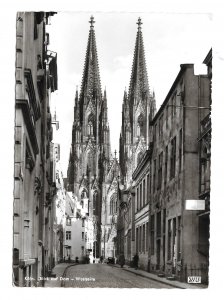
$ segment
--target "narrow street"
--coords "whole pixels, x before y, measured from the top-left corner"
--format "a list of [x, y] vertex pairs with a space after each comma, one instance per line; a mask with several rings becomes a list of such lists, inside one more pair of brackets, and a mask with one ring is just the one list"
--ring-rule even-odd
[[63, 284], [64, 287], [90, 288], [172, 288], [171, 286], [148, 279], [126, 271], [120, 268], [115, 267], [104, 264], [92, 264], [84, 265], [80, 264], [75, 266], [69, 267], [64, 277]]

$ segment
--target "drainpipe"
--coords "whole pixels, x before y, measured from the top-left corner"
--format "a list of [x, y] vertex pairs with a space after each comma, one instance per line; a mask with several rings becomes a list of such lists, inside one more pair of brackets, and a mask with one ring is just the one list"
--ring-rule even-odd
[[[181, 265], [182, 269], [181, 273], [181, 277], [183, 277], [184, 267], [184, 236], [183, 231], [184, 233], [184, 227], [183, 223], [185, 207], [185, 136], [186, 118], [186, 113], [184, 105], [184, 98], [182, 101], [182, 111], [183, 123], [182, 121], [183, 127], [183, 134], [182, 138], [183, 150], [183, 165], [182, 184], [182, 189], [181, 214], [181, 238], [182, 236], [181, 241]], [[186, 98], [186, 95], [185, 96]]]

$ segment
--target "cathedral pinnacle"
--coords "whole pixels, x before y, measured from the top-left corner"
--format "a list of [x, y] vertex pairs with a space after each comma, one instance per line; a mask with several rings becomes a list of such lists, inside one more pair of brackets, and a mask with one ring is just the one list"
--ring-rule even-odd
[[92, 25], [90, 27], [91, 29], [95, 27], [94, 26], [93, 24], [95, 23], [93, 15], [92, 17], [91, 15], [89, 23]]
[[138, 30], [142, 29], [141, 28], [141, 25], [144, 23], [141, 22], [141, 18], [139, 16], [138, 21], [136, 24], [138, 25]]

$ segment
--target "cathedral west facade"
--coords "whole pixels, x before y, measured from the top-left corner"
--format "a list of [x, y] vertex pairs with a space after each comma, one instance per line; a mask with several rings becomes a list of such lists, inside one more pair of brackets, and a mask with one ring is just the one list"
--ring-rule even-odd
[[104, 239], [102, 241], [102, 245], [106, 244], [109, 238], [107, 222], [108, 220], [102, 216], [102, 206], [104, 215], [110, 207], [110, 199], [107, 199], [107, 190], [110, 189], [115, 204], [116, 202], [116, 193], [112, 192], [116, 189], [116, 184], [111, 186], [114, 176], [116, 179], [117, 166], [116, 159], [114, 160], [111, 154], [110, 137], [110, 131], [107, 112], [107, 99], [106, 90], [102, 94], [101, 85], [94, 26], [95, 21], [91, 16], [89, 34], [84, 68], [81, 88], [80, 93], [76, 92], [74, 111], [74, 119], [72, 131], [72, 142], [68, 170], [68, 190], [73, 192], [76, 196], [79, 202], [84, 203], [87, 207], [86, 219], [89, 223], [92, 232], [87, 233], [87, 240], [90, 239], [89, 244], [89, 249], [85, 249], [85, 255], [89, 255], [94, 260], [104, 254], [105, 249], [101, 249], [101, 237], [103, 232]]

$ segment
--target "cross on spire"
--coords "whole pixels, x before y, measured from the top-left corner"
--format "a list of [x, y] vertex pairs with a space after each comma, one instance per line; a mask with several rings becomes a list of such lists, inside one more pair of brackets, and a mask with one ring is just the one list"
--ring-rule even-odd
[[138, 29], [141, 29], [141, 25], [144, 23], [141, 22], [141, 18], [139, 16], [138, 21], [136, 24], [138, 25]]
[[93, 15], [92, 17], [91, 15], [89, 23], [91, 24], [90, 28], [93, 28], [95, 26], [93, 24], [95, 23]]

